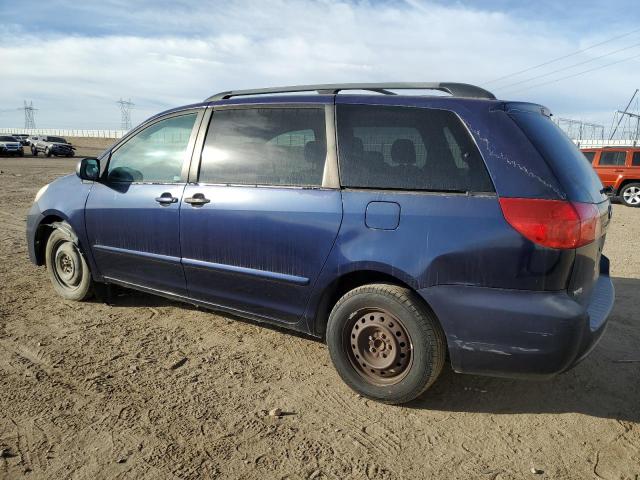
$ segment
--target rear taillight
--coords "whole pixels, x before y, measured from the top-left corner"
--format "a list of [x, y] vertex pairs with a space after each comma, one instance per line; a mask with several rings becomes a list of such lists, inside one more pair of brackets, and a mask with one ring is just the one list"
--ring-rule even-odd
[[546, 247], [560, 249], [570, 249], [577, 248], [592, 242], [600, 235], [600, 224], [598, 208], [592, 204], [555, 200], [516, 198], [500, 198], [500, 204], [506, 220], [514, 229], [533, 242]]

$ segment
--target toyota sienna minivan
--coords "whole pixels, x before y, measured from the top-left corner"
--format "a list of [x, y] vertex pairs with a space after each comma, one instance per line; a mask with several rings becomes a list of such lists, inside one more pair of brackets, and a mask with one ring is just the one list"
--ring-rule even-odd
[[[512, 377], [545, 378], [569, 369], [588, 354], [602, 334], [614, 300], [608, 260], [602, 253], [612, 208], [599, 179], [576, 146], [551, 122], [549, 110], [539, 105], [499, 100], [480, 87], [455, 83], [311, 85], [223, 92], [196, 104], [175, 108], [148, 119], [97, 158], [82, 158], [75, 173], [58, 179], [39, 190], [28, 217], [27, 238], [31, 261], [46, 266], [55, 291], [66, 299], [85, 301], [101, 283], [122, 286], [285, 327], [326, 340], [336, 370], [351, 388], [367, 397], [388, 403], [405, 403], [417, 397], [435, 381], [447, 360], [456, 372]], [[397, 94], [405, 89], [438, 90], [438, 95]]]

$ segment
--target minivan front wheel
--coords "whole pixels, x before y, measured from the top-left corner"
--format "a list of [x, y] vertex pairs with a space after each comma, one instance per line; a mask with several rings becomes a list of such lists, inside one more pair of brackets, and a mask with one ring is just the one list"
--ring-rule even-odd
[[90, 270], [84, 258], [68, 232], [61, 228], [55, 228], [49, 237], [47, 242], [45, 256], [46, 265], [50, 279], [56, 292], [65, 299], [79, 301], [88, 299], [92, 293], [92, 282]]
[[372, 284], [359, 287], [345, 294], [336, 304], [329, 317], [326, 338], [332, 360], [342, 379], [355, 391], [366, 397], [389, 404], [399, 404], [409, 402], [423, 393], [438, 377], [443, 367], [446, 355], [446, 343], [443, 331], [437, 320], [415, 293], [408, 289], [394, 285], [384, 284]]
[[623, 203], [628, 206], [633, 207], [640, 207], [640, 183], [631, 183], [624, 186], [620, 193], [620, 197]]

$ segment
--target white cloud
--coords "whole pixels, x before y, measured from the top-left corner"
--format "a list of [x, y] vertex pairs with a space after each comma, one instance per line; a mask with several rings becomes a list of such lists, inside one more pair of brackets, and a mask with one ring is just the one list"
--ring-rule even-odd
[[[96, 37], [30, 33], [14, 30], [0, 35], [0, 124], [20, 124], [21, 114], [6, 112], [6, 107], [19, 106], [23, 99], [32, 99], [39, 110], [36, 120], [39, 126], [118, 128], [119, 114], [115, 101], [121, 97], [130, 98], [138, 105], [132, 116], [135, 122], [170, 106], [199, 101], [220, 90], [288, 84], [352, 81], [457, 81], [480, 84], [620, 33], [599, 31], [600, 38], [586, 38], [576, 41], [540, 22], [525, 23], [504, 13], [435, 5], [412, 1], [406, 4], [291, 1], [271, 2], [244, 0], [227, 4], [190, 6], [175, 2], [174, 8], [146, 9], [121, 14], [129, 19], [125, 32]], [[584, 76], [524, 92], [514, 97], [545, 103], [555, 112], [609, 123], [609, 112], [620, 106], [636, 87], [638, 62], [631, 61]], [[500, 82], [490, 86], [501, 97]], [[100, 10], [93, 6], [92, 14], [100, 21]], [[608, 52], [605, 45], [592, 56]], [[132, 22], [139, 23], [140, 35]], [[590, 58], [582, 55], [572, 61]], [[622, 58], [634, 50], [620, 54]]]

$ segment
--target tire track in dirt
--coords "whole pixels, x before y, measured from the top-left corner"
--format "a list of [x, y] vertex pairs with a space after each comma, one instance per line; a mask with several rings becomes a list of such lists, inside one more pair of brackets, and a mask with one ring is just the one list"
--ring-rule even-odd
[[[392, 459], [401, 453], [402, 449], [400, 438], [379, 418], [373, 419], [374, 413], [367, 411], [371, 416], [361, 413], [360, 407], [367, 408], [363, 406], [363, 400], [359, 397], [352, 403], [347, 401], [338, 393], [329, 387], [317, 386], [316, 391], [316, 397], [321, 410], [321, 417], [328, 420], [331, 425], [351, 439], [354, 445], [360, 445], [367, 451], [366, 469], [374, 468], [381, 459]], [[385, 462], [381, 465], [399, 478], [403, 477], [392, 464]]]

